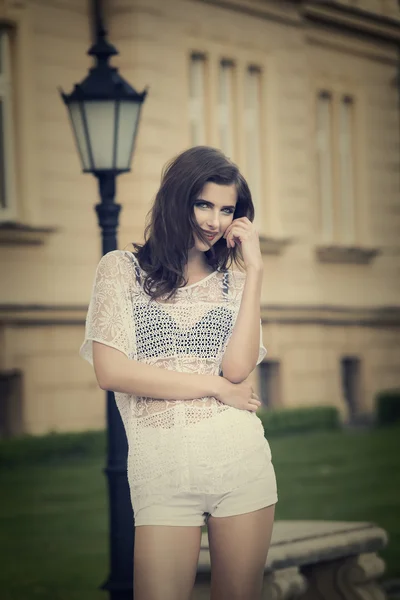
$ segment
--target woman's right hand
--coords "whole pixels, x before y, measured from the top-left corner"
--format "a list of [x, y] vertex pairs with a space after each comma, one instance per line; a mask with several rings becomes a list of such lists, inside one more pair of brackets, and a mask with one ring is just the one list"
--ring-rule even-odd
[[257, 411], [261, 404], [258, 395], [253, 392], [253, 388], [250, 383], [246, 380], [240, 383], [233, 383], [223, 377], [220, 377], [219, 388], [216, 398], [225, 404], [240, 410], [247, 410], [253, 412]]

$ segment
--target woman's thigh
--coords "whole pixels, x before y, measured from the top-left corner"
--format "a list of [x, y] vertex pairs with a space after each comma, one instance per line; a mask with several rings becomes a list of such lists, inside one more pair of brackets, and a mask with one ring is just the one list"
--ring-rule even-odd
[[208, 532], [211, 563], [211, 600], [259, 600], [261, 596], [264, 570], [271, 538], [274, 516], [274, 504], [264, 508], [243, 514], [224, 517], [210, 517], [208, 521]]
[[136, 528], [135, 533], [134, 564], [134, 594], [135, 600], [189, 600], [195, 579], [200, 550], [201, 534], [201, 527], [195, 526], [180, 526], [144, 525]]

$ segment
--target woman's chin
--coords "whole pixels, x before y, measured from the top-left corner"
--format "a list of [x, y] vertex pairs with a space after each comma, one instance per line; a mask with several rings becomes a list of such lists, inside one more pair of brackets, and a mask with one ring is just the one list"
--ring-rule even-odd
[[201, 241], [200, 239], [196, 239], [195, 244], [195, 248], [199, 251], [203, 252], [208, 251], [213, 244], [206, 243]]
[[205, 252], [209, 251], [212, 247], [214, 247], [221, 238], [219, 237], [216, 239], [208, 242], [204, 242], [198, 238], [196, 236], [194, 246], [198, 251]]

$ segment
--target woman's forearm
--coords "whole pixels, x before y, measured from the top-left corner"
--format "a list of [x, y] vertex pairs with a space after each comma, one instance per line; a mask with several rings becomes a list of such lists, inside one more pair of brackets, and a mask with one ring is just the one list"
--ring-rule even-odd
[[237, 319], [230, 339], [227, 346], [222, 362], [222, 368], [223, 376], [233, 383], [238, 383], [246, 379], [256, 366], [259, 352], [260, 340], [260, 302], [262, 285], [263, 269], [250, 268], [247, 272], [241, 303]]
[[222, 383], [222, 378], [216, 375], [204, 375], [179, 372], [129, 359], [122, 353], [101, 343], [93, 342], [93, 355], [95, 371], [98, 382], [102, 389], [156, 399], [177, 400], [185, 400], [210, 396], [218, 398]]

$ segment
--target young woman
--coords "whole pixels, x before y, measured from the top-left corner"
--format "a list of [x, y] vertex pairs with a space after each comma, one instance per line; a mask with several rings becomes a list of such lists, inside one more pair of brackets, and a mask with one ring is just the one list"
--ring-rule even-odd
[[[86, 335], [80, 354], [93, 364], [100, 388], [114, 391], [129, 442], [128, 475], [135, 518], [134, 586], [135, 600], [189, 600], [194, 583], [200, 548], [202, 526], [207, 522], [212, 575], [211, 600], [259, 600], [261, 593], [264, 567], [270, 542], [277, 492], [269, 445], [256, 411], [261, 404], [247, 378], [266, 353], [261, 336], [260, 303], [263, 269], [258, 234], [253, 226], [254, 210], [248, 185], [236, 166], [219, 151], [208, 147], [194, 147], [180, 154], [167, 166], [146, 227], [144, 245], [133, 244], [135, 251], [113, 251], [104, 256], [98, 265], [86, 323]], [[233, 260], [245, 270], [229, 270]]]

